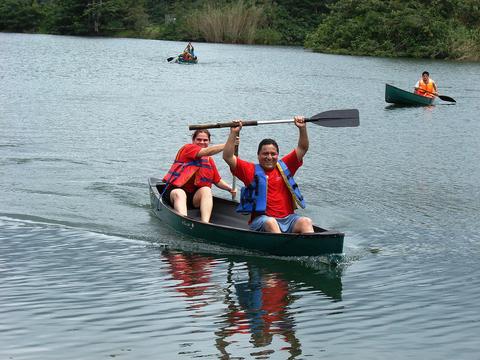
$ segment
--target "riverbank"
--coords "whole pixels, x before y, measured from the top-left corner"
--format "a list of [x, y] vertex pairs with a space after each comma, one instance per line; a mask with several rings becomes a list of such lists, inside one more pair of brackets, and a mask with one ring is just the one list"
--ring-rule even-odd
[[459, 61], [480, 61], [480, 8], [472, 2], [455, 3], [447, 0], [426, 9], [419, 0], [409, 0], [401, 3], [391, 0], [380, 2], [373, 0], [364, 0], [353, 3], [347, 0], [330, 1], [328, 6], [314, 3], [294, 3], [284, 0], [274, 2], [267, 0], [259, 4], [241, 0], [228, 2], [205, 0], [193, 4], [182, 0], [170, 5], [125, 0], [52, 2], [19, 2], [15, 0], [4, 0], [0, 6], [0, 31], [66, 35], [119, 37], [216, 43], [303, 46], [316, 52], [351, 55], [443, 59]]

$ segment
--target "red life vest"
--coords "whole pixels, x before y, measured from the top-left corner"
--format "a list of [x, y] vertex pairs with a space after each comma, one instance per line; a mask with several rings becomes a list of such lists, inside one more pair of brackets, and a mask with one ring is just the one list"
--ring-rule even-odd
[[163, 181], [176, 187], [181, 187], [187, 183], [193, 175], [194, 177], [194, 183], [198, 188], [205, 186], [211, 187], [213, 182], [214, 174], [213, 166], [210, 161], [210, 157], [205, 156], [198, 159], [187, 162], [179, 161], [180, 156], [184, 146], [178, 151], [178, 152], [175, 160], [170, 169], [163, 179]]

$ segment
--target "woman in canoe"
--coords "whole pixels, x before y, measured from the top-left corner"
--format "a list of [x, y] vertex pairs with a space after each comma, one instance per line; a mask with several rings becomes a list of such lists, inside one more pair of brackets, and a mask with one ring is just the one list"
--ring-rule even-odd
[[438, 95], [437, 87], [435, 82], [429, 77], [429, 73], [428, 71], [424, 71], [421, 78], [416, 84], [414, 88], [414, 92], [419, 95], [431, 98], [433, 98]]
[[211, 138], [210, 131], [201, 129], [194, 132], [192, 136], [192, 143], [186, 144], [180, 148], [170, 169], [163, 179], [167, 185], [163, 194], [164, 200], [171, 203], [174, 209], [183, 216], [187, 216], [187, 208], [200, 208], [201, 220], [205, 222], [209, 222], [213, 206], [213, 198], [211, 186], [214, 184], [219, 188], [228, 191], [233, 195], [236, 195], [236, 190], [226, 183], [220, 176], [212, 156], [223, 151], [225, 144], [221, 144], [209, 146]]

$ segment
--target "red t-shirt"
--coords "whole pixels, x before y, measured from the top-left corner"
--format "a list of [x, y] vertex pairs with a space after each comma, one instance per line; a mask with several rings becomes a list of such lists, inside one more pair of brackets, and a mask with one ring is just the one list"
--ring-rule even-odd
[[[292, 196], [280, 172], [276, 166], [274, 170], [264, 172], [267, 177], [267, 202], [266, 215], [278, 218], [282, 218], [291, 214], [294, 213], [294, 209]], [[255, 164], [241, 159], [237, 158], [237, 164], [233, 174], [243, 182], [247, 186], [254, 180], [255, 168]], [[303, 163], [298, 160], [295, 149], [281, 159], [286, 165], [293, 176]], [[252, 214], [252, 219], [258, 215]]]
[[[192, 161], [198, 159], [197, 156], [199, 152], [202, 148], [198, 145], [191, 143], [193, 144], [187, 144], [184, 146], [177, 159], [177, 161], [183, 162], [187, 162]], [[218, 183], [221, 179], [217, 168], [213, 158], [212, 157], [208, 157], [209, 162], [213, 172], [213, 177], [212, 181], [214, 184]], [[194, 175], [182, 187], [185, 191], [191, 193], [195, 192], [198, 188], [194, 183]]]

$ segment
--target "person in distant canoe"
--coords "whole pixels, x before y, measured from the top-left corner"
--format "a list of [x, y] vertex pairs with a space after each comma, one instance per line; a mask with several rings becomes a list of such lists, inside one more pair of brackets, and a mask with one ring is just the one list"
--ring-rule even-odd
[[192, 61], [196, 59], [196, 57], [194, 54], [194, 48], [190, 41], [184, 50], [181, 56], [184, 61]]
[[428, 71], [424, 71], [421, 78], [416, 84], [414, 88], [414, 91], [416, 94], [431, 98], [433, 98], [438, 95], [437, 87], [435, 82], [429, 77], [429, 73]]
[[185, 61], [189, 61], [193, 60], [193, 59], [190, 53], [186, 50], [180, 55], [181, 59], [181, 60]]
[[184, 51], [186, 51], [190, 54], [193, 59], [195, 59], [196, 58], [194, 54], [194, 48], [190, 41]]
[[221, 152], [224, 148], [225, 144], [219, 144], [210, 146], [211, 135], [209, 131], [201, 129], [194, 132], [192, 136], [192, 143], [182, 146], [177, 153], [175, 160], [170, 169], [163, 179], [167, 185], [162, 195], [164, 200], [169, 201], [173, 205], [174, 209], [182, 215], [187, 217], [187, 208], [200, 208], [201, 221], [209, 222], [211, 216], [213, 205], [212, 184], [235, 195], [237, 191], [220, 178], [215, 162], [211, 156]]
[[263, 139], [259, 144], [257, 152], [258, 164], [245, 161], [234, 155], [235, 141], [242, 127], [241, 121], [236, 121], [236, 126], [232, 127], [223, 152], [223, 157], [229, 166], [232, 173], [242, 181], [246, 186], [242, 188], [240, 204], [236, 211], [251, 214], [249, 225], [251, 230], [278, 233], [308, 233], [313, 232], [313, 226], [310, 218], [300, 216], [294, 212], [297, 205], [304, 208], [305, 204], [297, 185], [293, 179], [293, 175], [303, 163], [303, 159], [309, 147], [309, 141], [304, 117], [295, 116], [294, 120], [299, 132], [298, 146], [288, 154], [279, 159], [279, 148], [277, 142], [272, 139]]

